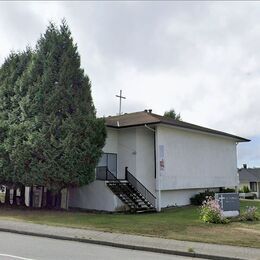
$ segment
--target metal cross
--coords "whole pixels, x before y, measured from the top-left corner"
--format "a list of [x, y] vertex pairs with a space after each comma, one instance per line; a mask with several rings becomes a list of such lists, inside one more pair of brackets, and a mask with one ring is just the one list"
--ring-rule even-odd
[[225, 197], [221, 194], [222, 195], [218, 198], [219, 200], [221, 205], [221, 209], [223, 209], [224, 205], [224, 203], [223, 203], [225, 199]]
[[123, 97], [122, 94], [122, 90], [120, 90], [120, 95], [116, 95], [116, 98], [117, 96], [120, 100], [119, 105], [119, 115], [121, 115], [121, 105], [122, 99], [126, 99], [126, 97]]

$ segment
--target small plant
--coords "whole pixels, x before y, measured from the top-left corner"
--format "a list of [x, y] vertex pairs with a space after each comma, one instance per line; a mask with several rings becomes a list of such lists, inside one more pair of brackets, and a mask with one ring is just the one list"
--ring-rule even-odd
[[235, 189], [229, 188], [221, 188], [220, 191], [222, 193], [232, 193], [236, 192]]
[[194, 197], [190, 198], [190, 201], [192, 205], [202, 205], [203, 202], [209, 197], [214, 197], [214, 195], [215, 193], [211, 191], [207, 190], [205, 192], [201, 192], [201, 193], [195, 195]]
[[188, 252], [191, 253], [195, 253], [195, 251], [191, 246], [189, 249], [188, 247]]
[[203, 203], [200, 209], [200, 219], [205, 222], [210, 223], [214, 223], [218, 224], [220, 223], [225, 224], [229, 222], [228, 219], [223, 216], [223, 213], [217, 200], [213, 199], [212, 197], [208, 197]]
[[250, 190], [248, 186], [243, 186], [242, 189], [241, 188], [239, 192], [242, 193], [250, 193]]
[[257, 215], [257, 207], [253, 206], [247, 206], [245, 212], [243, 212], [240, 218], [241, 221], [254, 221], [259, 219]]

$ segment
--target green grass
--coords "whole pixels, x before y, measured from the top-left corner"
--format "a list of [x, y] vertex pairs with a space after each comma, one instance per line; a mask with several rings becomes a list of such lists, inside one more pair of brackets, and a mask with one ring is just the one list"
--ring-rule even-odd
[[[24, 210], [0, 208], [0, 219], [9, 219], [20, 220], [43, 224], [51, 225], [100, 230], [111, 232], [116, 232], [149, 236], [153, 236], [172, 239], [213, 243], [254, 247], [260, 248], [260, 221], [248, 222], [233, 222], [225, 225], [221, 224], [205, 224], [199, 220], [199, 208], [194, 206], [186, 206], [188, 207], [175, 208], [166, 210], [160, 213], [138, 214], [117, 214], [95, 213], [72, 212], [37, 210]], [[241, 201], [241, 210], [244, 211], [246, 206], [257, 206], [259, 218], [260, 216], [260, 201]]]

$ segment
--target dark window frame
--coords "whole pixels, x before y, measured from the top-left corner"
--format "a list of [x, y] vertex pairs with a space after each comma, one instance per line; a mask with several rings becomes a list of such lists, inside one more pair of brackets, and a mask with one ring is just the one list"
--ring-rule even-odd
[[117, 153], [110, 153], [104, 152], [103, 151], [102, 156], [105, 155], [106, 155], [106, 165], [100, 165], [101, 167], [104, 166], [108, 167], [108, 155], [115, 155], [116, 161], [115, 159], [116, 163], [115, 161], [116, 164], [116, 168], [115, 175], [117, 178], [117, 165], [118, 167], [117, 162]]
[[250, 191], [255, 192], [257, 192], [257, 182], [252, 182], [248, 183], [250, 184]]

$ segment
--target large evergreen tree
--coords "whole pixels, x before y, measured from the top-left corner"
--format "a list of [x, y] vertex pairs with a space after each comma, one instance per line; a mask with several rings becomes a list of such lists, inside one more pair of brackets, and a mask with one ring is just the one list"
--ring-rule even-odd
[[0, 68], [0, 182], [6, 184], [20, 184], [20, 178], [16, 175], [14, 170], [14, 166], [11, 160], [10, 153], [12, 149], [13, 140], [16, 138], [12, 130], [19, 126], [21, 121], [20, 114], [19, 100], [22, 98], [22, 94], [16, 95], [22, 91], [19, 84], [21, 78], [31, 59], [32, 53], [30, 49], [26, 51], [21, 53], [11, 53]]
[[[56, 191], [64, 187], [82, 185], [91, 182], [94, 178], [94, 170], [102, 151], [106, 135], [105, 127], [103, 119], [97, 119], [95, 109], [91, 95], [91, 82], [80, 67], [80, 57], [66, 22], [63, 22], [59, 29], [53, 24], [49, 25], [44, 35], [42, 35], [33, 53], [26, 53], [30, 60], [19, 77], [10, 88], [12, 93], [17, 103], [11, 111], [11, 117], [13, 121], [9, 119], [9, 127], [2, 133], [7, 132], [7, 136], [2, 137], [8, 145], [3, 148], [0, 156], [3, 161], [5, 151], [12, 167], [12, 173], [18, 181], [26, 185], [42, 185]], [[3, 86], [1, 78], [5, 75], [0, 71], [0, 92], [2, 92]], [[6, 124], [0, 124], [3, 130]]]

